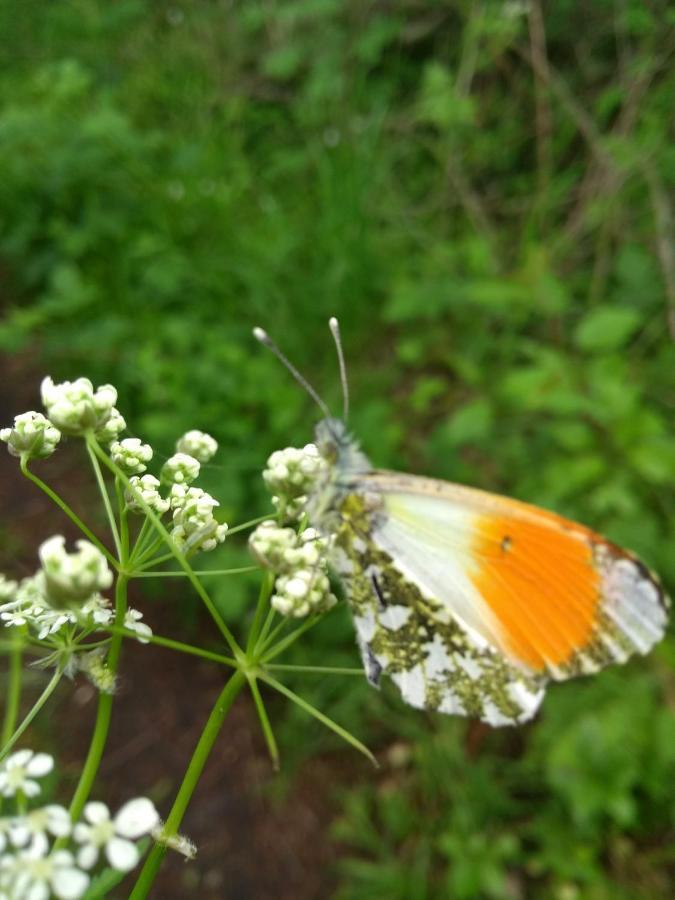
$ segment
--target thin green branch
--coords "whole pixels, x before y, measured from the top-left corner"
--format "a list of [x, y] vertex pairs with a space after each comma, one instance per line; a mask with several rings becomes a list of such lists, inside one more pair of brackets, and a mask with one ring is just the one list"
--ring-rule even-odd
[[361, 668], [349, 668], [326, 666], [309, 666], [299, 665], [271, 664], [265, 666], [265, 670], [282, 671], [296, 673], [321, 674], [334, 674], [365, 677], [365, 671]]
[[59, 666], [37, 700], [19, 726], [3, 746], [0, 752], [0, 761], [2, 761], [33, 721], [55, 690], [63, 675], [63, 668]]
[[92, 543], [104, 554], [108, 561], [115, 569], [119, 569], [119, 565], [118, 560], [114, 556], [91, 530], [77, 515], [64, 500], [43, 481], [29, 470], [27, 460], [22, 456], [20, 463], [20, 467], [23, 474], [52, 500], [88, 539]]
[[106, 512], [110, 528], [116, 548], [119, 557], [122, 554], [121, 542], [107, 487], [105, 483], [98, 459], [92, 449], [92, 445], [88, 437], [86, 443], [87, 451], [89, 455]]
[[348, 743], [364, 755], [378, 768], [378, 763], [371, 751], [353, 735], [284, 685], [268, 674], [262, 672], [258, 677], [271, 687], [281, 693]]
[[266, 663], [286, 650], [305, 633], [317, 624], [323, 616], [323, 614], [319, 614], [308, 619], [305, 623], [275, 645], [273, 645], [269, 651], [265, 651], [261, 658], [262, 663]]
[[8, 683], [5, 698], [5, 709], [2, 732], [0, 739], [0, 746], [4, 746], [10, 740], [15, 728], [19, 713], [23, 667], [23, 643], [19, 636], [14, 635], [9, 656]]
[[[143, 637], [143, 641], [187, 654], [203, 658], [229, 667], [238, 668], [239, 664], [235, 659], [188, 644], [158, 635], [152, 634]], [[113, 625], [105, 629], [113, 634], [117, 634], [124, 638], [138, 640], [138, 633], [122, 627], [119, 628]]]
[[279, 754], [278, 747], [264, 703], [255, 677], [249, 677], [249, 685], [254, 701], [273, 766], [275, 770], [279, 770]]
[[[253, 572], [259, 570], [259, 566], [245, 566], [236, 568], [226, 569], [202, 570], [192, 570], [194, 575], [198, 576], [225, 575], [243, 574]], [[132, 573], [131, 577], [136, 578], [153, 577], [188, 577], [186, 572], [182, 571], [149, 571], [142, 570]], [[171, 559], [174, 556], [170, 555]]]

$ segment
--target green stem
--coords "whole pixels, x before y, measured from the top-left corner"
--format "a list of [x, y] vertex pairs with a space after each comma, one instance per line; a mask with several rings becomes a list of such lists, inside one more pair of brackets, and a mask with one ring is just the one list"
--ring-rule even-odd
[[[223, 723], [236, 697], [246, 683], [246, 677], [243, 672], [237, 670], [228, 681], [219, 696], [206, 723], [187, 769], [173, 805], [162, 830], [165, 837], [172, 837], [178, 833], [183, 817]], [[167, 850], [166, 844], [157, 842], [148, 856], [128, 900], [142, 900], [147, 897]]]
[[[112, 711], [113, 695], [100, 692], [96, 719], [88, 753], [79, 781], [71, 802], [69, 811], [73, 822], [79, 818], [88, 799], [100, 764], [108, 734]], [[118, 575], [115, 591], [115, 628], [122, 630], [127, 608], [127, 592], [128, 576]], [[106, 661], [108, 669], [113, 675], [117, 673], [123, 637], [117, 629], [112, 636]]]
[[274, 577], [272, 573], [266, 572], [263, 576], [261, 583], [257, 605], [247, 641], [246, 648], [247, 656], [250, 656], [259, 639], [263, 622], [263, 617], [274, 586]]
[[60, 681], [63, 674], [62, 668], [58, 667], [42, 693], [20, 725], [3, 746], [0, 755], [0, 761], [6, 757], [9, 752], [26, 730], [40, 711], [52, 694]]
[[265, 665], [265, 670], [276, 671], [281, 671], [294, 673], [323, 674], [334, 674], [365, 677], [365, 673], [363, 669], [359, 668], [347, 668], [327, 666], [312, 666], [277, 664]]
[[108, 561], [115, 569], [119, 568], [118, 561], [89, 528], [76, 514], [60, 496], [38, 477], [31, 472], [28, 468], [27, 460], [22, 457], [20, 463], [22, 473], [51, 499], [98, 549], [105, 555]]
[[[170, 535], [158, 516], [143, 499], [139, 492], [135, 492], [138, 501], [155, 528], [170, 548], [172, 554], [186, 574], [193, 587], [204, 603], [228, 645], [232, 653], [236, 656], [240, 655], [241, 651], [232, 633], [223, 620], [216, 606], [210, 596], [194, 573], [186, 558], [174, 545]], [[87, 439], [87, 445], [115, 475], [119, 477], [122, 482], [129, 490], [133, 490], [127, 477], [117, 465], [111, 461], [98, 444], [94, 437], [90, 435]]]
[[150, 523], [146, 516], [143, 521], [134, 543], [133, 549], [130, 556], [130, 562], [134, 562], [141, 556], [149, 534], [152, 536], [151, 531], [149, 533]]
[[[239, 664], [235, 659], [188, 644], [154, 634], [142, 637], [144, 641], [153, 644], [171, 649], [187, 654], [196, 656], [234, 668], [238, 668]], [[138, 636], [134, 631], [123, 628], [118, 628], [114, 626], [107, 626], [105, 629], [113, 634], [118, 634], [125, 638], [138, 640]]]
[[264, 703], [255, 677], [249, 677], [249, 685], [258, 714], [263, 732], [271, 759], [273, 767], [275, 771], [279, 769], [279, 754], [278, 747]]
[[[259, 570], [259, 566], [247, 566], [243, 567], [217, 570], [193, 570], [193, 574], [197, 576], [224, 575], [228, 575], [248, 573]], [[184, 571], [149, 571], [141, 570], [131, 574], [133, 578], [151, 577], [188, 577]]]
[[10, 740], [14, 731], [19, 711], [21, 693], [23, 653], [21, 640], [15, 635], [9, 655], [9, 669], [5, 711], [2, 732], [0, 738], [0, 747], [4, 747]]
[[105, 483], [98, 459], [92, 449], [92, 445], [88, 437], [86, 443], [87, 451], [89, 455], [104, 505], [108, 518], [110, 528], [117, 551], [119, 557], [121, 555], [121, 542], [107, 487]]
[[319, 614], [310, 618], [301, 626], [274, 645], [268, 651], [266, 647], [263, 655], [260, 660], [266, 663], [280, 654], [288, 648], [306, 632], [317, 624], [323, 615]]

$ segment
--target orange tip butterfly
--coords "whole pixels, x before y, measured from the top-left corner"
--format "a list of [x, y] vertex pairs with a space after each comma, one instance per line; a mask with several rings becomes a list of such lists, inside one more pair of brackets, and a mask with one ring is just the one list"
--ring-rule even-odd
[[664, 635], [669, 604], [656, 576], [634, 556], [588, 528], [526, 503], [436, 479], [374, 469], [347, 430], [348, 396], [345, 366], [337, 319], [329, 322], [336, 345], [344, 396], [343, 419], [332, 417], [325, 403], [261, 328], [254, 329], [254, 336], [270, 349], [320, 407], [324, 416], [316, 428], [316, 447], [325, 464], [308, 491], [304, 509], [309, 525], [329, 540], [331, 565], [339, 576], [353, 617], [365, 672], [375, 686], [383, 673], [393, 680], [405, 701], [414, 707], [477, 718], [496, 727], [528, 721], [540, 706], [548, 683], [592, 673], [614, 663], [622, 663], [635, 653], [646, 654]]

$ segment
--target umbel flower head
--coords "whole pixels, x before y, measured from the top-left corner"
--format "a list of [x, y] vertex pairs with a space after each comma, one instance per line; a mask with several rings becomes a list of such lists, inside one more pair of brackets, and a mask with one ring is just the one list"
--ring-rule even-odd
[[173, 520], [174, 526], [171, 532], [171, 536], [174, 542], [183, 552], [188, 553], [198, 550], [205, 551], [212, 550], [225, 540], [228, 526], [224, 523], [218, 523], [213, 514], [213, 509], [219, 505], [217, 500], [200, 488], [174, 484], [171, 490], [171, 505], [173, 509]]
[[217, 451], [218, 445], [215, 439], [209, 435], [198, 430], [190, 430], [183, 435], [176, 443], [176, 451], [193, 457], [203, 464], [210, 461]]
[[114, 440], [126, 426], [124, 420], [115, 407], [117, 399], [117, 390], [111, 385], [103, 385], [95, 390], [91, 381], [83, 377], [77, 379], [73, 382], [54, 383], [51, 377], [46, 377], [41, 383], [41, 396], [50, 421], [66, 435], [80, 435], [93, 430], [101, 440], [108, 442]]
[[179, 452], [169, 458], [163, 466], [160, 472], [160, 479], [163, 484], [188, 484], [192, 482], [199, 476], [200, 468], [200, 464], [197, 459], [185, 453]]
[[125, 499], [129, 510], [136, 513], [145, 513], [140, 498], [160, 516], [170, 509], [170, 499], [162, 497], [159, 491], [160, 482], [154, 475], [146, 474], [140, 476], [133, 476], [128, 480], [133, 490], [127, 489], [125, 493]]
[[130, 475], [138, 475], [146, 470], [146, 463], [152, 459], [153, 451], [150, 445], [143, 443], [139, 438], [127, 438], [120, 441], [116, 441], [111, 444], [110, 449], [111, 459], [126, 473]]
[[131, 870], [137, 863], [140, 856], [139, 851], [134, 841], [154, 830], [160, 821], [158, 812], [148, 798], [136, 798], [126, 803], [112, 819], [107, 805], [100, 802], [88, 802], [84, 809], [84, 818], [86, 822], [78, 823], [73, 830], [73, 838], [81, 845], [77, 857], [78, 864], [85, 869], [91, 869], [98, 860], [100, 852], [104, 852], [108, 862], [115, 869], [125, 872]]
[[327, 463], [320, 454], [315, 444], [308, 444], [301, 448], [290, 447], [271, 453], [263, 473], [263, 478], [268, 489], [273, 496], [272, 501], [282, 518], [290, 521], [298, 518], [304, 507], [308, 494], [316, 482], [327, 470]]
[[300, 617], [330, 609], [337, 601], [331, 591], [327, 573], [329, 544], [314, 528], [304, 529], [299, 535], [290, 527], [280, 527], [271, 519], [256, 527], [249, 540], [250, 548], [260, 563], [278, 575], [271, 604], [281, 615]]
[[38, 412], [31, 411], [15, 416], [13, 427], [0, 429], [0, 440], [7, 443], [9, 453], [17, 457], [38, 458], [46, 458], [53, 453], [61, 437], [61, 432], [45, 416]]
[[59, 534], [44, 542], [38, 550], [42, 566], [41, 572], [45, 596], [50, 604], [56, 608], [67, 608], [73, 606], [80, 606], [97, 592], [108, 589], [112, 585], [113, 576], [103, 555], [94, 545], [85, 540], [76, 541], [77, 550], [69, 554], [65, 548], [65, 538]]

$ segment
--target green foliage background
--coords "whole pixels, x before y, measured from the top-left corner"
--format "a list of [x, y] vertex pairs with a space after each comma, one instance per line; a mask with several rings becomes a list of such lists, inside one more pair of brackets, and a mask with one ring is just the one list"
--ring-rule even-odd
[[[0, 1], [0, 265], [2, 272], [1, 350], [34, 354], [36, 372], [115, 383], [132, 430], [168, 453], [181, 430], [204, 427], [222, 442], [221, 465], [209, 474], [228, 521], [265, 511], [258, 471], [271, 449], [308, 440], [317, 411], [250, 337], [251, 325], [263, 324], [337, 409], [340, 389], [325, 320], [340, 316], [354, 397], [352, 424], [373, 461], [506, 492], [581, 519], [634, 549], [675, 585], [673, 501], [675, 376], [675, 264], [672, 253], [675, 152], [671, 139], [675, 15], [667, 3], [632, 0], [550, 4], [459, 0], [307, 0], [176, 3]], [[468, 724], [403, 710], [392, 691], [380, 695], [350, 683], [305, 686], [332, 714], [367, 734], [386, 760], [386, 774], [344, 788], [333, 836], [341, 845], [339, 898], [656, 898], [672, 896], [675, 756], [675, 643], [670, 637], [651, 657], [588, 681], [553, 688], [537, 723], [520, 731], [477, 733]], [[339, 614], [321, 627], [310, 651], [319, 659], [355, 659], [348, 617]], [[296, 762], [325, 746], [324, 736], [309, 745], [289, 712], [283, 742]], [[245, 616], [246, 581], [234, 596], [230, 581], [221, 598], [230, 619]]]

